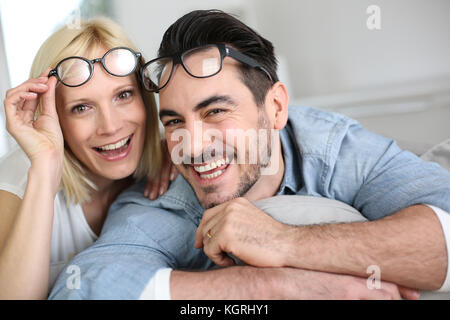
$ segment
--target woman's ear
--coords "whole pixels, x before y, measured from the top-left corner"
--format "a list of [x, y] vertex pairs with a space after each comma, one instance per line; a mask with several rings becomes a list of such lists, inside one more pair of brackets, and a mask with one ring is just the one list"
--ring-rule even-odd
[[287, 122], [288, 118], [288, 114], [289, 96], [285, 85], [279, 81], [273, 84], [266, 97], [266, 109], [272, 121], [273, 125], [273, 129], [282, 130], [285, 126]]

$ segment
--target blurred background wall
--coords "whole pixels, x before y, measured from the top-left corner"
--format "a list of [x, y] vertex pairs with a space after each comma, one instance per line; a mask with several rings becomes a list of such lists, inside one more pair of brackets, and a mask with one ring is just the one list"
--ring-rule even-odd
[[[155, 57], [163, 32], [178, 18], [191, 10], [218, 8], [234, 14], [274, 43], [280, 63], [280, 78], [287, 84], [293, 105], [309, 105], [342, 113], [359, 120], [366, 128], [396, 140], [431, 145], [450, 137], [450, 0], [379, 0], [375, 1], [357, 0], [213, 0], [172, 0], [168, 1], [140, 0], [83, 0], [73, 0], [73, 8], [61, 16], [61, 21], [54, 21], [54, 28], [78, 11], [81, 16], [86, 17], [102, 14], [110, 16], [122, 25], [148, 59]], [[3, 17], [3, 28], [8, 65], [10, 71], [14, 54], [8, 51], [29, 50], [31, 60], [38, 48], [28, 49], [26, 38], [8, 40], [9, 33], [19, 30], [29, 33], [33, 28], [33, 23], [22, 18], [19, 26], [12, 31], [5, 31], [13, 22], [6, 23]], [[369, 30], [366, 23], [372, 14], [365, 12], [370, 5], [376, 5], [380, 8], [381, 30]], [[54, 0], [39, 0], [39, 6], [42, 13], [35, 25], [44, 21], [52, 21]], [[13, 0], [0, 0], [0, 10], [4, 16], [20, 18], [23, 14], [5, 6], [6, 2]], [[9, 77], [13, 86], [26, 80], [27, 74], [14, 73]], [[25, 3], [33, 1], [14, 0], [15, 3]]]

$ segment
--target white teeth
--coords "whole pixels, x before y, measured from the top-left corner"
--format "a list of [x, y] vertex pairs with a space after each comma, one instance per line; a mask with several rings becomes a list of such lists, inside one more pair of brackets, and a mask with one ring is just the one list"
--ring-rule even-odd
[[[228, 158], [226, 160], [224, 159], [219, 160], [215, 162], [212, 162], [203, 166], [194, 166], [194, 170], [200, 173], [206, 172], [222, 166], [229, 163]], [[207, 176], [209, 176], [208, 174]]]
[[105, 145], [105, 146], [98, 147], [96, 148], [102, 150], [106, 151], [111, 150], [115, 150], [120, 148], [126, 144], [129, 140], [130, 137], [128, 137], [114, 144]]
[[201, 175], [199, 176], [203, 179], [212, 179], [217, 177], [221, 175], [224, 171], [222, 170], [218, 170], [218, 171], [211, 174], [205, 175]]

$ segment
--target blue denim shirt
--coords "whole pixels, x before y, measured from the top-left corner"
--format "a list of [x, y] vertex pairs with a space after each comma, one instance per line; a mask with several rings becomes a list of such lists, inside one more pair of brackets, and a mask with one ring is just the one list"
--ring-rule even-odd
[[[287, 195], [291, 194], [317, 196], [339, 200], [354, 207], [370, 220], [379, 219], [411, 205], [424, 203], [431, 204], [450, 213], [450, 173], [434, 163], [424, 162], [408, 151], [402, 151], [395, 142], [363, 129], [357, 122], [344, 116], [307, 107], [290, 107], [288, 124], [280, 133], [285, 165], [285, 173], [278, 194]], [[193, 247], [196, 229], [204, 211], [188, 183], [179, 175], [176, 181], [172, 183], [166, 194], [152, 202], [144, 196], [145, 181], [140, 182], [122, 193], [111, 207], [100, 237], [93, 245], [76, 256], [61, 273], [50, 295], [50, 299], [137, 299], [158, 269], [162, 268], [183, 269], [208, 269], [215, 266], [202, 250]], [[76, 275], [68, 267], [74, 265], [80, 268], [80, 287], [74, 289], [70, 283]]]

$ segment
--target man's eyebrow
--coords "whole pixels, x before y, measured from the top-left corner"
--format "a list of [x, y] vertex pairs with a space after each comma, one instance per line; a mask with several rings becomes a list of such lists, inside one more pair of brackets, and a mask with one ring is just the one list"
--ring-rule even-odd
[[172, 110], [161, 110], [159, 113], [159, 118], [161, 119], [166, 116], [181, 116], [178, 113]]
[[[226, 95], [218, 95], [216, 96], [212, 96], [206, 99], [199, 103], [193, 108], [193, 112], [196, 112], [204, 108], [205, 108], [214, 103], [224, 103], [230, 106], [237, 106], [237, 103], [230, 97]], [[181, 116], [180, 114], [173, 110], [161, 110], [159, 113], [160, 120], [161, 119], [166, 116], [170, 116], [174, 117], [177, 116]]]
[[217, 95], [208, 98], [199, 103], [193, 108], [193, 112], [196, 112], [214, 103], [224, 103], [230, 106], [237, 106], [237, 103], [230, 97], [226, 95]]

